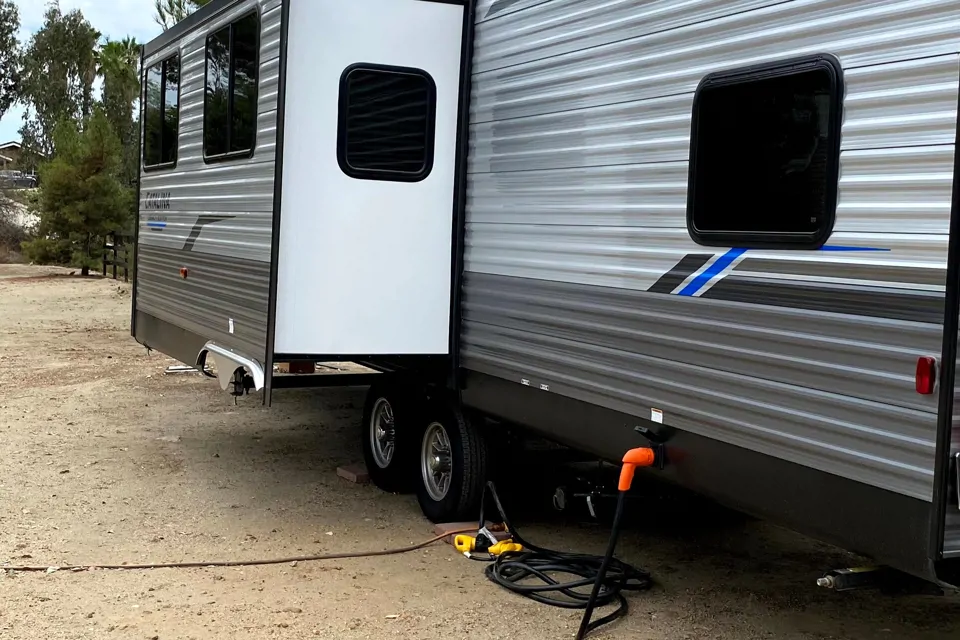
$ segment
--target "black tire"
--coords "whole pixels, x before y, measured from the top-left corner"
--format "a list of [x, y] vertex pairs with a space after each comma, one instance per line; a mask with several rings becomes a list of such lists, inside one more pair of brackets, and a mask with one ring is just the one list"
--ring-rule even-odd
[[[413, 490], [418, 471], [418, 455], [422, 422], [422, 410], [417, 409], [423, 405], [422, 396], [417, 389], [394, 383], [380, 383], [372, 386], [367, 394], [361, 431], [361, 441], [366, 468], [373, 484], [382, 490], [393, 493], [406, 493]], [[393, 431], [392, 436], [393, 450], [391, 456], [384, 456], [383, 447], [377, 448], [374, 420], [379, 419], [385, 423], [384, 404], [392, 416]]]
[[[480, 427], [482, 418], [470, 415], [452, 404], [436, 403], [426, 414], [417, 455], [417, 498], [423, 514], [433, 523], [468, 521], [473, 521], [478, 519], [491, 456], [489, 446], [484, 433]], [[424, 468], [427, 449], [434, 425], [439, 425], [447, 435], [449, 442], [450, 475], [446, 493], [439, 498], [429, 487], [428, 472]]]

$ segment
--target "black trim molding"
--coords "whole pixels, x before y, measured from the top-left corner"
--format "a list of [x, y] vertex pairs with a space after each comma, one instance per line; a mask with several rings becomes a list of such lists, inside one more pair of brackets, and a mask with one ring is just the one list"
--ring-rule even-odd
[[[131, 315], [130, 328], [131, 336], [137, 339], [137, 296], [138, 288], [137, 284], [139, 275], [138, 266], [140, 219], [142, 172], [140, 168], [143, 155], [143, 139], [145, 123], [143, 117], [141, 119], [138, 134], [138, 174], [136, 184], [136, 210], [134, 218], [134, 245], [132, 253], [132, 260], [133, 280], [131, 290]], [[145, 56], [145, 47], [140, 46], [140, 70], [143, 74]], [[141, 101], [142, 103], [145, 90], [141, 84]]]
[[[838, 192], [841, 132], [843, 112], [842, 104], [844, 92], [843, 71], [840, 61], [832, 55], [820, 54], [713, 73], [704, 77], [696, 89], [692, 111], [687, 194], [687, 228], [692, 239], [700, 245], [748, 248], [787, 249], [819, 249], [826, 241], [832, 232], [835, 220]], [[829, 130], [828, 137], [830, 145], [826, 174], [827, 190], [824, 207], [824, 217], [817, 231], [810, 233], [750, 232], [697, 229], [695, 222], [696, 189], [698, 168], [697, 159], [699, 144], [699, 116], [704, 92], [716, 88], [793, 75], [819, 70], [827, 72], [831, 80]]]
[[281, 9], [281, 16], [279, 50], [278, 91], [276, 121], [276, 134], [274, 170], [274, 179], [271, 244], [266, 337], [263, 359], [265, 380], [262, 399], [265, 406], [270, 406], [272, 402], [273, 383], [274, 346], [276, 330], [277, 299], [281, 219], [285, 118], [286, 85], [288, 49], [290, 0], [284, 0]]
[[908, 573], [934, 582], [938, 577], [927, 553], [931, 503], [722, 442], [665, 426], [585, 402], [485, 374], [467, 370], [462, 396], [463, 403], [472, 409], [531, 430], [543, 437], [614, 462], [630, 448], [649, 444], [634, 428], [644, 425], [666, 445], [667, 464], [663, 471], [651, 471], [736, 509], [789, 527], [799, 532], [867, 556]]
[[938, 560], [943, 558], [947, 508], [949, 493], [950, 451], [952, 446], [953, 416], [956, 386], [956, 365], [958, 342], [958, 331], [960, 327], [960, 112], [958, 110], [952, 186], [952, 194], [947, 257], [945, 308], [943, 318], [943, 332], [942, 351], [939, 367], [939, 395], [933, 501], [934, 505], [931, 516], [931, 533], [930, 544], [933, 557]]
[[207, 341], [204, 337], [182, 328], [143, 311], [136, 311], [136, 331], [134, 336], [137, 341], [144, 346], [158, 351], [177, 360], [186, 364], [196, 364], [198, 354], [202, 351]]
[[449, 371], [447, 386], [455, 391], [460, 389], [460, 350], [461, 346], [463, 281], [468, 171], [470, 102], [472, 83], [472, 69], [476, 12], [476, 0], [468, 0], [464, 12], [461, 48], [461, 72], [458, 105], [457, 145], [455, 159], [455, 172], [453, 218], [450, 303]]

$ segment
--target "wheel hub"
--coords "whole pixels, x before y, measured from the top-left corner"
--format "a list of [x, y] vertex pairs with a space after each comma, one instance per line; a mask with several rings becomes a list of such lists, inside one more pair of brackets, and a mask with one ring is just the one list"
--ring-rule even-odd
[[391, 464], [395, 449], [395, 421], [392, 407], [386, 398], [378, 398], [374, 405], [371, 415], [369, 427], [372, 457], [379, 468], [386, 469]]
[[444, 427], [439, 423], [433, 423], [428, 426], [424, 435], [421, 453], [421, 469], [423, 481], [428, 494], [433, 500], [439, 501], [444, 499], [448, 492], [452, 476], [452, 455], [449, 437]]

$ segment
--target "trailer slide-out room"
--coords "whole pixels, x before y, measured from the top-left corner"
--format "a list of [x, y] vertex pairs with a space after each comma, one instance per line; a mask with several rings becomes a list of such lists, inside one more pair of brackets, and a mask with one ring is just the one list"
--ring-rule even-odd
[[460, 0], [214, 0], [144, 47], [142, 165], [132, 324], [135, 340], [196, 367], [212, 361], [224, 390], [259, 392], [266, 404], [277, 387], [326, 383], [317, 377], [274, 374], [276, 361], [356, 361], [376, 370], [362, 425], [364, 452], [373, 480], [384, 489], [416, 489], [424, 512], [433, 520], [475, 517], [489, 455], [486, 432], [512, 427], [610, 461], [645, 441], [635, 427], [666, 444], [665, 476], [707, 495], [935, 582], [960, 585], [960, 428], [954, 426], [960, 248], [956, 147], [960, 54], [960, 4], [954, 0]]

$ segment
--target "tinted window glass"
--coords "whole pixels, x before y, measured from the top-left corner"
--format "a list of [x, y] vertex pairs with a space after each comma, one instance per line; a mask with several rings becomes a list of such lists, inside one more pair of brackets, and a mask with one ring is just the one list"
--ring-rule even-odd
[[402, 180], [423, 179], [432, 169], [435, 108], [435, 90], [433, 81], [424, 71], [410, 69], [354, 67], [344, 74], [341, 86], [340, 122], [338, 154], [342, 170], [352, 177]]
[[254, 145], [256, 132], [257, 110], [257, 98], [259, 21], [256, 15], [252, 15], [237, 22], [234, 27], [233, 52], [233, 100], [231, 113], [232, 123], [230, 142], [230, 152], [238, 152], [251, 149]]
[[145, 78], [144, 113], [144, 164], [147, 168], [170, 165], [176, 162], [178, 139], [180, 74], [178, 57], [173, 57], [147, 68]]
[[204, 123], [204, 156], [209, 157], [248, 153], [254, 148], [256, 134], [258, 86], [259, 17], [255, 14], [250, 14], [208, 36], [207, 43], [207, 60]]
[[162, 135], [161, 112], [163, 75], [161, 63], [148, 68], [146, 75], [145, 101], [144, 108], [144, 166], [155, 166], [161, 163], [161, 149]]
[[164, 64], [164, 72], [163, 127], [161, 159], [161, 163], [174, 163], [177, 158], [178, 138], [180, 71], [179, 59], [171, 59]]
[[729, 235], [728, 244], [736, 245], [764, 235], [780, 237], [782, 242], [789, 243], [790, 234], [808, 239], [832, 226], [836, 198], [839, 124], [838, 82], [832, 69], [821, 67], [742, 81], [723, 82], [702, 88], [697, 100], [692, 180], [692, 220], [695, 234]]
[[206, 49], [206, 81], [204, 111], [204, 153], [208, 156], [222, 155], [228, 151], [229, 121], [230, 48], [230, 27], [228, 26], [208, 37]]

